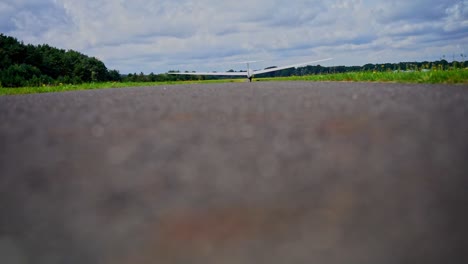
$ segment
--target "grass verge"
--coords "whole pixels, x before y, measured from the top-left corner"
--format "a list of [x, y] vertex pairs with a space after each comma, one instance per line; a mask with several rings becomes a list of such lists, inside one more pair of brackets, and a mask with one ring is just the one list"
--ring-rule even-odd
[[303, 81], [341, 81], [364, 82], [384, 82], [407, 83], [429, 83], [433, 84], [437, 83], [452, 84], [464, 84], [468, 83], [468, 69], [453, 69], [455, 70], [441, 71], [425, 71], [403, 72], [359, 72], [341, 73], [321, 75], [297, 76], [273, 78], [263, 78], [257, 80], [264, 81], [270, 81], [285, 80], [292, 81], [296, 80]]
[[[358, 72], [342, 73], [319, 75], [297, 76], [268, 78], [256, 78], [255, 81], [341, 81], [364, 82], [384, 82], [407, 83], [429, 83], [433, 84], [437, 83], [452, 84], [468, 84], [468, 69], [455, 69], [446, 71], [426, 71], [404, 72]], [[95, 83], [89, 83], [77, 85], [65, 85], [55, 86], [33, 87], [11, 88], [0, 88], [0, 95], [15, 95], [20, 94], [43, 93], [95, 89], [119, 88], [130, 87], [153, 86], [163, 85], [186, 84], [220, 83], [233, 82], [244, 82], [244, 79], [224, 79], [220, 80], [186, 81], [162, 82], [117, 82]]]
[[240, 82], [245, 81], [242, 79], [224, 79], [222, 80], [212, 80], [190, 81], [180, 81], [158, 82], [114, 82], [92, 83], [87, 83], [75, 85], [62, 85], [54, 86], [32, 87], [8, 88], [0, 88], [0, 95], [18, 95], [22, 94], [43, 93], [59, 92], [81, 90], [103, 89], [116, 88], [140, 87], [147, 86], [175, 85], [178, 84], [190, 84], [213, 83]]

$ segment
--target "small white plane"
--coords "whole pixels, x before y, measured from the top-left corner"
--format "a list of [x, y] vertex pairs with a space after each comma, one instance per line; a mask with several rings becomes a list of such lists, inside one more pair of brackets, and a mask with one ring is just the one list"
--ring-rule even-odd
[[182, 75], [196, 75], [219, 76], [246, 76], [250, 82], [252, 82], [252, 78], [256, 75], [271, 72], [277, 71], [285, 69], [301, 67], [302, 66], [314, 64], [318, 62], [328, 61], [333, 59], [332, 58], [328, 58], [324, 59], [307, 62], [290, 65], [278, 67], [269, 68], [262, 70], [254, 70], [250, 69], [250, 64], [259, 61], [251, 61], [241, 62], [247, 64], [247, 71], [243, 72], [170, 72], [167, 74]]

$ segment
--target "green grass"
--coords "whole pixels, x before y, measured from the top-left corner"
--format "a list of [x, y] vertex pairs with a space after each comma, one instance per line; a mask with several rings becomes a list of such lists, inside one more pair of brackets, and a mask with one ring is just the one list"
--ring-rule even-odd
[[157, 82], [115, 82], [93, 83], [88, 83], [76, 85], [61, 85], [53, 86], [31, 87], [9, 88], [0, 88], [0, 95], [17, 95], [21, 94], [42, 93], [60, 92], [80, 90], [104, 89], [115, 88], [137, 87], [150, 86], [170, 85], [183, 84], [190, 84], [213, 83], [240, 82], [245, 81], [242, 79], [224, 79], [222, 80], [212, 80], [190, 81], [179, 81]]
[[[341, 81], [364, 82], [384, 82], [407, 83], [431, 83], [460, 84], [468, 84], [468, 69], [455, 69], [444, 71], [430, 71], [422, 72], [418, 71], [412, 72], [357, 72], [317, 75], [299, 76], [268, 78], [256, 78], [255, 81]], [[65, 85], [53, 86], [33, 87], [11, 88], [0, 88], [0, 95], [11, 95], [20, 94], [41, 93], [58, 92], [78, 90], [99, 89], [133, 87], [167, 85], [184, 84], [220, 83], [233, 82], [244, 82], [244, 79], [225, 79], [221, 80], [185, 81], [163, 82], [150, 82], [128, 83], [115, 82], [99, 83], [90, 83], [78, 85]]]
[[429, 83], [433, 84], [437, 83], [452, 84], [464, 84], [468, 83], [468, 69], [453, 69], [455, 70], [439, 71], [429, 71], [421, 72], [423, 71], [405, 72], [358, 72], [342, 73], [319, 75], [297, 76], [274, 78], [263, 78], [257, 80], [264, 81], [275, 81], [279, 80], [296, 81], [341, 81], [364, 82], [384, 82], [407, 83]]

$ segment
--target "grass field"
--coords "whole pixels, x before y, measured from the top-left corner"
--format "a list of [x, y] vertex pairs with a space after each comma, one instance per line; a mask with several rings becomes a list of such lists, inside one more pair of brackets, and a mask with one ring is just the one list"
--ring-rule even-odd
[[430, 83], [434, 84], [436, 83], [455, 84], [468, 83], [468, 69], [454, 69], [456, 70], [440, 71], [424, 71], [402, 72], [359, 72], [341, 73], [322, 75], [295, 76], [289, 77], [270, 78], [258, 79], [267, 81], [274, 80], [290, 80], [313, 81], [343, 81], [366, 82], [385, 82], [408, 83]]
[[32, 87], [8, 88], [0, 88], [0, 95], [14, 95], [23, 94], [40, 93], [61, 92], [79, 90], [103, 89], [132, 87], [155, 86], [167, 85], [186, 84], [213, 83], [240, 82], [245, 81], [242, 79], [237, 79], [233, 80], [227, 79], [221, 80], [215, 80], [193, 81], [184, 81], [162, 82], [114, 82], [92, 83], [88, 83], [76, 85], [62, 85], [54, 86]]
[[[445, 71], [425, 71], [403, 72], [360, 72], [342, 73], [317, 75], [266, 78], [255, 78], [254, 81], [341, 81], [364, 82], [384, 82], [407, 83], [429, 83], [433, 84], [437, 83], [452, 84], [468, 84], [468, 69], [456, 69]], [[22, 94], [41, 93], [58, 92], [78, 90], [117, 88], [166, 85], [183, 84], [217, 83], [236, 82], [244, 82], [244, 79], [223, 79], [220, 80], [186, 81], [164, 82], [119, 82], [91, 83], [76, 85], [64, 85], [36, 87], [8, 88], [0, 88], [0, 95], [9, 95]]]

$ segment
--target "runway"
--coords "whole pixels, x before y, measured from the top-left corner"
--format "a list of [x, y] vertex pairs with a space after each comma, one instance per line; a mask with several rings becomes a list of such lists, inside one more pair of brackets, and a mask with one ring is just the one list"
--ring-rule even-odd
[[468, 227], [468, 86], [329, 82], [255, 82], [201, 85], [182, 85], [84, 91], [0, 97], [0, 263], [122, 263], [468, 263]]

